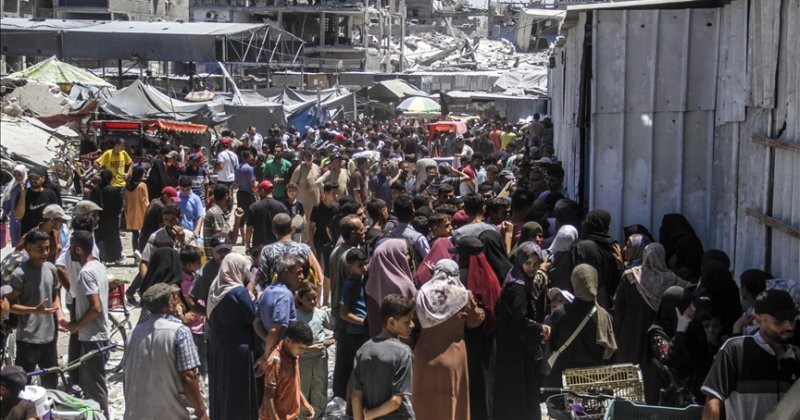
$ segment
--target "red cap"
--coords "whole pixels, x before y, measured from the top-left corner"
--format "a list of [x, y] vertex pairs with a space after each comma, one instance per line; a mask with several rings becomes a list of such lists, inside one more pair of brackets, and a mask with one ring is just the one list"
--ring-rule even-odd
[[469, 217], [463, 209], [458, 211], [453, 215], [452, 220], [454, 226], [461, 226], [465, 224], [469, 221]]
[[270, 191], [273, 189], [273, 183], [268, 180], [263, 180], [265, 181], [261, 181], [259, 185], [258, 184], [259, 189]]
[[221, 141], [222, 144], [225, 145], [230, 145], [232, 144], [232, 140], [229, 138], [223, 138]]
[[177, 191], [174, 187], [170, 186], [166, 186], [168, 187], [164, 187], [161, 191], [161, 195], [163, 196], [165, 195], [171, 197], [174, 201], [178, 202], [182, 201], [178, 195]]
[[339, 134], [336, 135], [336, 139], [342, 141], [346, 140], [346, 138], [344, 134], [339, 133]]

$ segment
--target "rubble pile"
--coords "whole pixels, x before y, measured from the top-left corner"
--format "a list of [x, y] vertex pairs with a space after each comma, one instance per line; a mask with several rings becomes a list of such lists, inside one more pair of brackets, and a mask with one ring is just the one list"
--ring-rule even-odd
[[[471, 39], [459, 33], [457, 37], [437, 32], [423, 32], [407, 36], [403, 41], [404, 45], [404, 68], [408, 71], [419, 71], [423, 70], [440, 71], [462, 71], [503, 70], [535, 67], [540, 68], [548, 64], [549, 51], [534, 53], [517, 53], [514, 45], [505, 39], [497, 41], [484, 38], [477, 38]], [[400, 43], [393, 43], [392, 54], [392, 60], [400, 61]]]

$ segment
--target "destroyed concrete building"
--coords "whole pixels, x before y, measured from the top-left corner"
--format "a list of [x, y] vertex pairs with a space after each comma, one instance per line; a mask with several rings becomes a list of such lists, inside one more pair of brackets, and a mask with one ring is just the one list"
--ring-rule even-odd
[[108, 20], [137, 21], [149, 21], [161, 19], [173, 21], [178, 20], [189, 20], [189, 0], [1, 0], [0, 7], [4, 17], [21, 17], [44, 18]]

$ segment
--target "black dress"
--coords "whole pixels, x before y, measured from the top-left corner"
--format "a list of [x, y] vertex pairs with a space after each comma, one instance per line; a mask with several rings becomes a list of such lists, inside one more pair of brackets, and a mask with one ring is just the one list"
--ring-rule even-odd
[[100, 253], [100, 260], [106, 262], [114, 262], [122, 257], [122, 244], [120, 234], [120, 216], [122, 212], [123, 205], [122, 188], [106, 185], [95, 190], [100, 199], [92, 200], [102, 207], [95, 236]]
[[253, 349], [255, 338], [252, 325], [256, 315], [255, 308], [245, 287], [237, 287], [223, 298], [208, 318], [209, 331], [208, 344], [210, 419], [215, 420], [254, 420], [258, 419], [258, 400], [256, 380], [254, 373], [254, 360]]
[[539, 388], [543, 385], [539, 367], [544, 356], [541, 340], [542, 324], [536, 320], [544, 316], [537, 311], [539, 296], [535, 295], [532, 280], [523, 285], [517, 282], [507, 282], [503, 288], [496, 309], [496, 351], [495, 374], [497, 379], [494, 384], [493, 413], [495, 419], [541, 419], [541, 412], [539, 404], [540, 396]]
[[[603, 358], [604, 348], [597, 343], [597, 313], [589, 318], [584, 327], [572, 342], [560, 355], [552, 369], [547, 382], [552, 386], [562, 387], [562, 373], [564, 369], [593, 367], [607, 364]], [[575, 299], [573, 303], [569, 303], [553, 312], [552, 317], [551, 349], [557, 349], [562, 346], [577, 328], [586, 315], [590, 312], [595, 303]]]

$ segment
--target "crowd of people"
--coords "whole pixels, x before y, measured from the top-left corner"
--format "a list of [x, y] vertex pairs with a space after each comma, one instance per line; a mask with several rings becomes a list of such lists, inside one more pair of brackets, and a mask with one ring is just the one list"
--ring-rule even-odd
[[[10, 209], [13, 251], [2, 258], [3, 330], [16, 329], [17, 365], [2, 368], [2, 418], [28, 419], [29, 407], [14, 395], [27, 382], [23, 373], [57, 364], [57, 331], [70, 332], [70, 361], [109, 343], [107, 264], [127, 264], [120, 231], [129, 231], [136, 272], [126, 298], [143, 309], [124, 352], [125, 418], [275, 419], [320, 418], [332, 396], [347, 401], [347, 412], [357, 419], [541, 419], [542, 386], [561, 387], [564, 370], [631, 362], [642, 369], [647, 404], [670, 406], [705, 404], [705, 419], [763, 419], [800, 375], [800, 359], [795, 332], [800, 285], [755, 268], [741, 272], [737, 285], [729, 257], [721, 250], [706, 250], [687, 219], [679, 214], [665, 215], [656, 240], [645, 225], [626, 226], [620, 243], [610, 231], [611, 215], [603, 209], [585, 210], [564, 187], [564, 170], [553, 154], [551, 125], [536, 116], [531, 123], [519, 127], [499, 121], [472, 121], [466, 134], [438, 133], [430, 139], [422, 126], [392, 123], [331, 122], [301, 131], [274, 126], [263, 137], [254, 126], [240, 136], [228, 131], [210, 150], [165, 145], [146, 176], [118, 141], [95, 161], [101, 169], [99, 183], [85, 187], [83, 198], [69, 215], [60, 206], [58, 191], [47, 183], [47, 174], [18, 168], [3, 194], [3, 206]], [[104, 359], [97, 357], [69, 377], [108, 414]], [[43, 376], [42, 385], [55, 388], [58, 378]], [[333, 372], [328, 373], [328, 358], [335, 355]], [[245, 254], [232, 251], [235, 244], [243, 244]]]

